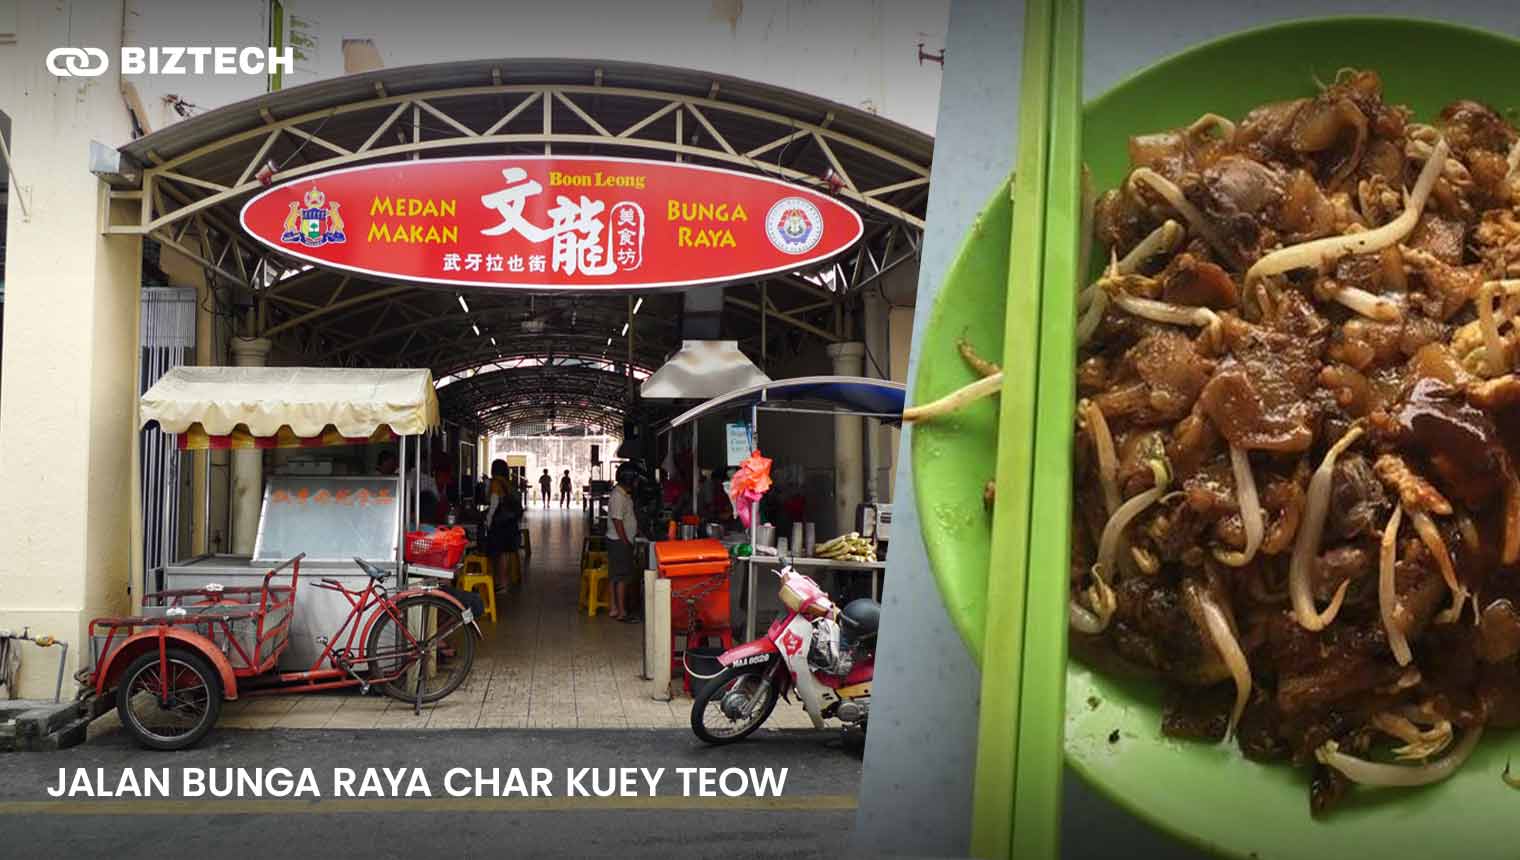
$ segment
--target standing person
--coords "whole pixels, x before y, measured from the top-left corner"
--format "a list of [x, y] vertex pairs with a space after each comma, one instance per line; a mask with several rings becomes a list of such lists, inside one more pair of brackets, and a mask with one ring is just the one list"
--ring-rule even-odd
[[634, 540], [638, 535], [638, 530], [633, 493], [638, 481], [637, 470], [625, 463], [617, 472], [617, 484], [610, 493], [606, 542], [612, 597], [611, 618], [633, 623], [641, 620], [631, 608], [630, 594], [637, 571], [635, 567]]
[[545, 508], [549, 507], [552, 497], [552, 486], [553, 482], [549, 471], [546, 467], [538, 481], [540, 486], [542, 499], [542, 504]]
[[510, 470], [505, 460], [497, 459], [491, 463], [490, 504], [486, 517], [487, 529], [487, 549], [495, 567], [496, 575], [500, 577], [499, 586], [506, 584], [509, 568], [509, 556], [518, 553], [520, 542], [520, 524], [522, 513], [521, 498], [510, 477]]
[[562, 508], [568, 508], [572, 489], [572, 481], [570, 475], [570, 470], [566, 469], [561, 478], [559, 484], [560, 502]]
[[409, 478], [411, 485], [416, 487], [418, 506], [415, 512], [415, 520], [420, 523], [437, 523], [436, 515], [439, 495], [437, 483], [432, 472], [421, 470], [420, 466], [411, 470]]

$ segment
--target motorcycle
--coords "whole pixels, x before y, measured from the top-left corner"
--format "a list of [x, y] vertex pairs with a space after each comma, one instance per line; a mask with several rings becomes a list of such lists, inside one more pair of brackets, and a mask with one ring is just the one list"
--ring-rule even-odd
[[812, 579], [798, 572], [783, 558], [776, 572], [780, 580], [780, 596], [788, 611], [779, 615], [762, 638], [729, 649], [717, 658], [722, 670], [699, 689], [694, 697], [691, 715], [692, 731], [707, 744], [720, 745], [740, 741], [758, 729], [769, 717], [779, 699], [795, 693], [817, 730], [824, 728], [824, 720], [832, 718], [863, 732], [868, 718], [880, 605], [871, 599], [856, 599], [840, 609]]

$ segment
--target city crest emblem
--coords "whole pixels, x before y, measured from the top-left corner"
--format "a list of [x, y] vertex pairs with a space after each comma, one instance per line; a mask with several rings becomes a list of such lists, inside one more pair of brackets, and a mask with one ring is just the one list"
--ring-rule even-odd
[[819, 209], [812, 203], [800, 197], [788, 197], [777, 202], [768, 211], [764, 225], [767, 237], [774, 247], [786, 254], [795, 255], [805, 254], [817, 246], [823, 236], [823, 217]]
[[291, 201], [280, 239], [283, 243], [300, 244], [314, 248], [329, 244], [345, 243], [344, 223], [339, 213], [339, 204], [335, 201], [328, 201], [325, 194], [314, 185], [304, 195], [301, 201]]

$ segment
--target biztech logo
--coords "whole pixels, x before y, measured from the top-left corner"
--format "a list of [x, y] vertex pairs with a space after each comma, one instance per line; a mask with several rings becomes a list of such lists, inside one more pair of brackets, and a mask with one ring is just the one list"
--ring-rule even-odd
[[[178, 76], [189, 75], [262, 75], [294, 71], [294, 48], [275, 49], [270, 47], [196, 46], [174, 46], [152, 47], [124, 46], [120, 49], [118, 67], [121, 74]], [[101, 48], [65, 46], [53, 49], [45, 58], [46, 69], [56, 77], [96, 77], [108, 72], [110, 64], [109, 53]]]

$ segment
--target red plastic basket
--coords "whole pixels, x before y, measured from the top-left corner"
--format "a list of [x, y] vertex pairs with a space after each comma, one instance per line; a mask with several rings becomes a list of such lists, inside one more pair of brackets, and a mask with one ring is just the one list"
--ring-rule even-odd
[[451, 568], [458, 564], [468, 544], [462, 529], [445, 529], [434, 532], [408, 532], [405, 557], [408, 562], [432, 567]]

